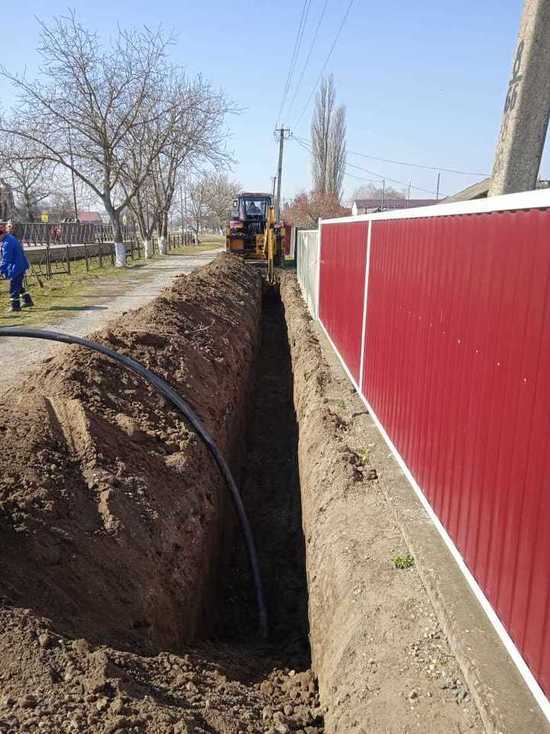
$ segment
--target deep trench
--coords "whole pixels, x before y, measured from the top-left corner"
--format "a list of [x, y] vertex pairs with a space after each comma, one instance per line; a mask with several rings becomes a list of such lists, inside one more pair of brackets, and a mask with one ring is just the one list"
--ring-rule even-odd
[[271, 659], [275, 657], [280, 665], [298, 669], [308, 668], [310, 664], [307, 582], [305, 564], [305, 546], [302, 528], [300, 486], [298, 463], [298, 428], [293, 401], [293, 379], [290, 349], [283, 304], [276, 289], [268, 289], [264, 294], [260, 343], [246, 439], [246, 457], [241, 483], [243, 499], [254, 533], [265, 592], [269, 621], [269, 639], [263, 642], [259, 635], [257, 611], [251, 576], [242, 545], [238, 537], [225, 574], [222, 635], [227, 642], [240, 645], [253, 645], [257, 656]]

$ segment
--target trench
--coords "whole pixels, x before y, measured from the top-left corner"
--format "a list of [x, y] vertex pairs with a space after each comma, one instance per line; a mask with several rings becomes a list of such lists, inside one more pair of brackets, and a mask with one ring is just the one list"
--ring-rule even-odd
[[[298, 462], [298, 425], [293, 402], [293, 377], [289, 342], [283, 304], [277, 291], [269, 290], [264, 293], [260, 339], [246, 435], [246, 448], [241, 481], [242, 496], [255, 538], [264, 587], [269, 624], [269, 638], [264, 640], [259, 630], [257, 609], [250, 569], [242, 541], [237, 532], [223, 571], [224, 581], [219, 605], [217, 631], [206, 647], [209, 658], [220, 664], [225, 675], [238, 682], [245, 696], [249, 696], [250, 710], [239, 712], [234, 731], [251, 732], [311, 732], [318, 734], [324, 731], [316, 684], [310, 669], [311, 661], [309, 641], [308, 598]], [[212, 726], [212, 718], [203, 722], [206, 731], [223, 732], [234, 729]], [[253, 692], [261, 694], [254, 700]]]
[[[307, 580], [305, 566], [305, 547], [302, 529], [300, 487], [298, 464], [298, 428], [293, 402], [293, 381], [290, 351], [283, 304], [276, 290], [264, 294], [260, 341], [254, 389], [246, 439], [246, 459], [241, 483], [243, 499], [254, 532], [265, 591], [269, 622], [269, 636], [267, 646], [284, 652], [290, 667], [309, 667]], [[242, 546], [239, 540], [226, 574], [223, 628], [223, 638], [236, 642], [258, 638], [257, 617], [252, 581]]]

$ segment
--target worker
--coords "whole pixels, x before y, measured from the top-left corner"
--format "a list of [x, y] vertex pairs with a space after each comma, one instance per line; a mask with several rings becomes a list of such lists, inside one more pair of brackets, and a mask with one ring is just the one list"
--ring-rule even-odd
[[23, 301], [23, 306], [28, 307], [34, 306], [31, 296], [26, 290], [24, 286], [24, 281], [25, 275], [30, 266], [29, 262], [24, 252], [22, 245], [13, 233], [14, 228], [12, 223], [8, 223], [4, 230], [0, 229], [1, 256], [0, 265], [0, 274], [10, 281], [10, 312], [21, 312], [21, 306], [20, 298], [22, 295]]
[[262, 214], [261, 210], [260, 210], [253, 200], [248, 206], [247, 209], [247, 215], [250, 216], [258, 216]]

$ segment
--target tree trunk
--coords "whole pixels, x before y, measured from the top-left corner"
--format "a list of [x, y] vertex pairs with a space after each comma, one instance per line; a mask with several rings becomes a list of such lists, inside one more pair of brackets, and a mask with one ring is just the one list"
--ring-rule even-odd
[[115, 266], [118, 268], [126, 267], [127, 263], [127, 255], [123, 237], [123, 232], [120, 219], [120, 213], [115, 210], [109, 201], [104, 201], [105, 208], [109, 216], [113, 231], [115, 255]]
[[168, 212], [163, 212], [160, 216], [159, 239], [159, 252], [162, 256], [167, 254], [168, 223]]

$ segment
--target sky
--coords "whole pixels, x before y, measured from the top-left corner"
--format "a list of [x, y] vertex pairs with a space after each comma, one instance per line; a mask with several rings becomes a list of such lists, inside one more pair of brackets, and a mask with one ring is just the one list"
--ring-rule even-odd
[[[386, 184], [402, 189], [411, 184], [411, 197], [430, 197], [436, 188], [437, 171], [377, 161], [357, 154], [483, 174], [491, 170], [522, 8], [522, 0], [418, 0], [414, 3], [403, 0], [355, 0], [325, 70], [334, 75], [338, 102], [346, 107], [349, 174], [345, 180], [345, 199], [351, 199], [357, 186], [386, 179]], [[81, 22], [107, 39], [117, 26], [161, 26], [176, 33], [171, 58], [191, 75], [200, 73], [216, 87], [221, 87], [241, 110], [227, 119], [228, 143], [236, 162], [230, 175], [248, 190], [270, 190], [277, 159], [276, 122], [293, 131], [284, 151], [283, 195], [285, 199], [311, 187], [310, 158], [296, 138], [308, 139], [313, 105], [312, 95], [348, 5], [348, 0], [309, 0], [309, 11], [290, 90], [280, 120], [278, 116], [303, 8], [303, 0], [199, 0], [71, 0]], [[39, 60], [35, 51], [39, 40], [38, 18], [44, 21], [66, 12], [67, 0], [20, 0], [2, 7], [2, 63], [11, 71], [35, 73]], [[482, 178], [441, 172], [440, 194], [452, 194]], [[6, 108], [14, 97], [8, 84], [0, 78], [0, 93]], [[314, 45], [312, 39], [326, 1], [325, 13]], [[543, 161], [542, 177], [550, 166]], [[303, 67], [311, 46], [310, 63]]]

